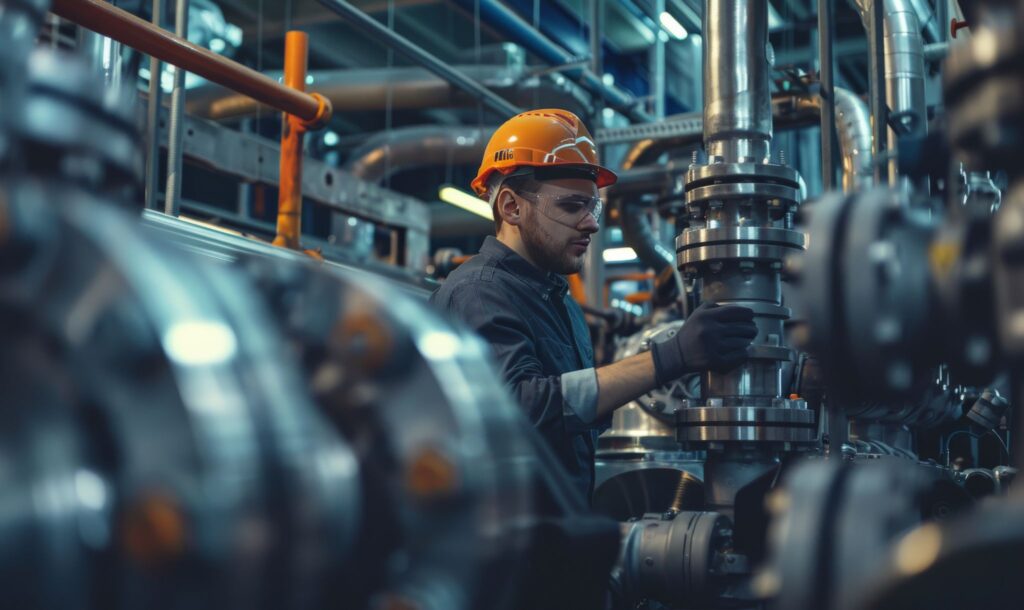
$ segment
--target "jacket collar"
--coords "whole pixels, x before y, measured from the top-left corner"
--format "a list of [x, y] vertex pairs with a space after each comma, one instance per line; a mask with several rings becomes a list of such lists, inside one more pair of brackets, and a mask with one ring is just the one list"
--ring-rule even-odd
[[487, 236], [480, 250], [480, 254], [488, 257], [510, 272], [522, 282], [538, 292], [545, 299], [556, 297], [563, 299], [568, 290], [568, 282], [564, 276], [551, 272], [544, 271], [535, 266], [493, 236]]

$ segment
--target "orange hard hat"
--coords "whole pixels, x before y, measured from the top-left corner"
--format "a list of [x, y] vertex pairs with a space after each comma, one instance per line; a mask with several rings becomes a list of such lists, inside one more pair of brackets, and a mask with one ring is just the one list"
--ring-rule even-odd
[[495, 171], [507, 175], [523, 167], [576, 166], [593, 171], [596, 184], [599, 188], [614, 184], [617, 179], [616, 174], [599, 164], [596, 145], [586, 127], [574, 113], [559, 109], [539, 109], [522, 113], [508, 120], [495, 131], [489, 142], [476, 178], [470, 183], [477, 196], [485, 196], [490, 178]]

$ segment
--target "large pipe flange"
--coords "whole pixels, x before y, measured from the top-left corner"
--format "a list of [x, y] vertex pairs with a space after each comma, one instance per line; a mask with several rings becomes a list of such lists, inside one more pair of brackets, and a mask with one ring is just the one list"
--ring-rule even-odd
[[702, 402], [689, 400], [683, 408], [676, 411], [676, 427], [677, 439], [687, 447], [717, 443], [783, 443], [799, 445], [813, 445], [817, 439], [817, 430], [814, 412], [807, 408], [806, 402], [800, 399], [766, 398], [758, 400], [747, 396], [735, 400], [712, 398]]
[[687, 173], [686, 184], [686, 202], [692, 214], [707, 206], [714, 206], [730, 200], [757, 200], [767, 202], [773, 218], [781, 218], [783, 214], [793, 211], [801, 201], [799, 175], [796, 171], [788, 166], [766, 163], [712, 163], [691, 166]]
[[788, 255], [804, 248], [804, 237], [801, 232], [789, 229], [770, 227], [748, 226], [729, 226], [731, 227], [697, 228], [685, 230], [676, 238], [677, 264], [689, 274], [697, 272], [694, 268], [699, 265], [725, 261], [751, 261], [773, 263], [776, 270], [780, 268], [778, 264]]

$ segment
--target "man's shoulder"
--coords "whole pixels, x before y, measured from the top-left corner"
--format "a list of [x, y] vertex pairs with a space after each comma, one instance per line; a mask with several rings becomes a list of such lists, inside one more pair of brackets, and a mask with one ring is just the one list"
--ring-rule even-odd
[[451, 307], [453, 302], [473, 298], [500, 297], [508, 293], [507, 282], [514, 279], [509, 272], [501, 267], [496, 260], [485, 255], [477, 255], [450, 273], [442, 285], [431, 297], [432, 302], [443, 307]]

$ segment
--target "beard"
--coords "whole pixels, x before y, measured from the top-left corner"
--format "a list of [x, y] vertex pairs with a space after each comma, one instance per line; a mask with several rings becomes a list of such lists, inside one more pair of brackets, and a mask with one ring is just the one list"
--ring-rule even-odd
[[536, 217], [532, 217], [520, 226], [520, 236], [526, 249], [532, 260], [537, 262], [544, 270], [563, 275], [568, 275], [580, 272], [584, 265], [585, 255], [573, 255], [570, 242], [563, 243], [546, 229], [542, 220]]

